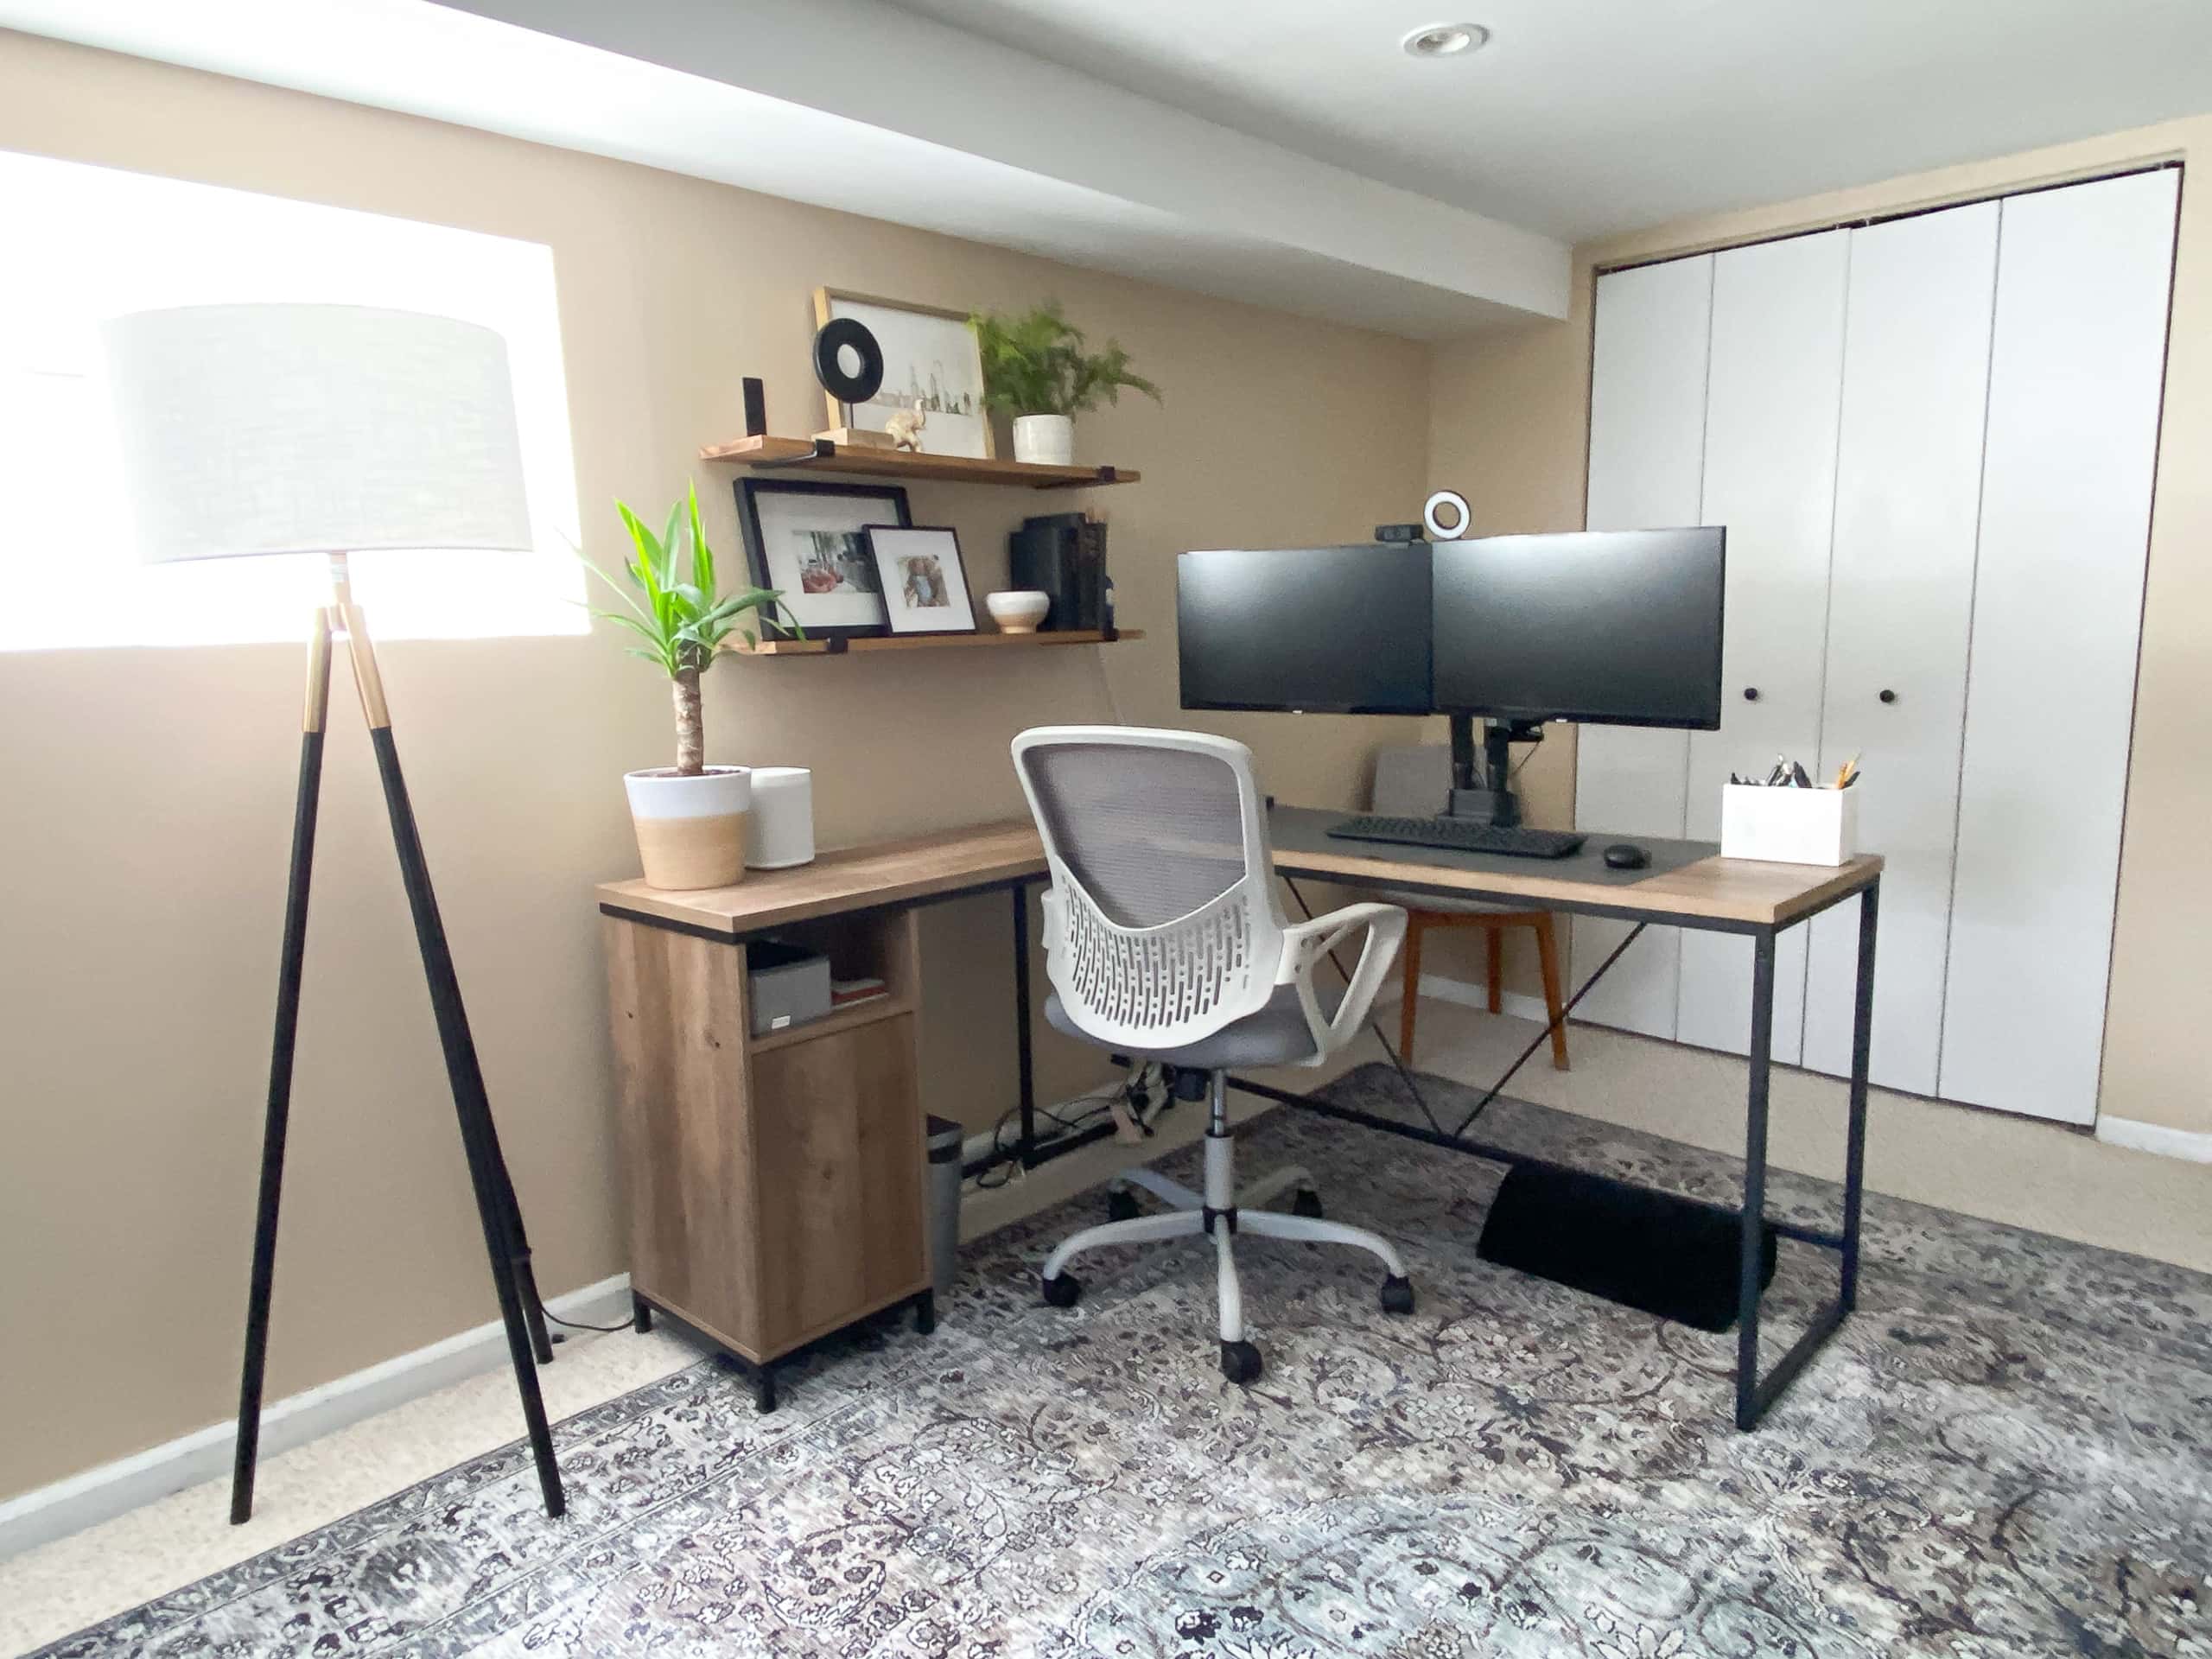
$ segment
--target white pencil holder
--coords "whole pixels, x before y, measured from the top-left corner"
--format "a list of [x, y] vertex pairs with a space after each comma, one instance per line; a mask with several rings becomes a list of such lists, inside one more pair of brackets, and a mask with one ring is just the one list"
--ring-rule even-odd
[[1724, 857], [1820, 866], [1839, 866], [1857, 855], [1857, 785], [1847, 789], [1814, 789], [1724, 785], [1719, 851]]

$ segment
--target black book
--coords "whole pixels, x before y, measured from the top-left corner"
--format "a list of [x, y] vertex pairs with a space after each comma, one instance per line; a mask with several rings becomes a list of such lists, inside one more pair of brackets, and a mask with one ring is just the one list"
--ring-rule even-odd
[[1077, 512], [1030, 517], [1009, 538], [1009, 574], [1014, 588], [1042, 590], [1052, 601], [1043, 628], [1049, 631], [1093, 630], [1102, 627], [1105, 526]]

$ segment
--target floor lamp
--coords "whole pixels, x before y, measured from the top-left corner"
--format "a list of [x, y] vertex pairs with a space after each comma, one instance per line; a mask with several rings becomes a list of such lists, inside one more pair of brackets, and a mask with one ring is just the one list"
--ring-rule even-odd
[[279, 553], [327, 559], [333, 600], [315, 612], [308, 642], [304, 718], [251, 1274], [231, 1510], [234, 1525], [251, 1515], [270, 1298], [334, 640], [346, 646], [374, 750], [538, 1477], [549, 1515], [562, 1515], [565, 1503], [534, 1366], [552, 1358], [516, 1194], [498, 1140], [454, 966], [402, 772], [376, 658], [349, 583], [348, 553], [386, 550], [531, 550], [512, 384], [504, 341], [490, 329], [450, 319], [353, 306], [230, 304], [140, 313], [113, 320], [103, 329], [124, 475], [143, 556], [152, 563]]

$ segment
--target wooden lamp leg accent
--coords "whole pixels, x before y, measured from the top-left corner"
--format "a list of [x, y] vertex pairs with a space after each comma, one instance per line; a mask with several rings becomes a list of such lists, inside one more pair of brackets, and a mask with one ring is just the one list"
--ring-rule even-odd
[[1401, 1062], [1410, 1066], [1414, 1057], [1422, 939], [1427, 918], [1421, 912], [1410, 912], [1402, 946], [1403, 972], [1399, 1057]]
[[1484, 933], [1488, 1011], [1494, 1015], [1502, 1014], [1503, 965], [1503, 926], [1484, 920], [1481, 925]]
[[1562, 996], [1553, 917], [1548, 912], [1538, 914], [1534, 925], [1538, 946], [1544, 1000], [1551, 1024], [1550, 1035], [1554, 1067], [1559, 1071], [1570, 1070], [1562, 1009]]

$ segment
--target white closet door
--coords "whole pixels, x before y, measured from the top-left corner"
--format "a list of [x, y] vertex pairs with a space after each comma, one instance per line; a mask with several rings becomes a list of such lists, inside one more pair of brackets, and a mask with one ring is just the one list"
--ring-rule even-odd
[[[1884, 855], [1870, 1077], [1878, 1085], [1927, 1095], [1936, 1087], [1996, 265], [1999, 206], [1993, 201], [1890, 222], [1853, 233], [1821, 766], [1827, 776], [1856, 755], [1864, 771], [1857, 803], [1860, 844]], [[1859, 910], [1847, 904], [1812, 923], [1804, 1022], [1804, 1064], [1840, 1076], [1850, 1071]]]
[[[1690, 734], [1686, 823], [1689, 837], [1717, 841], [1723, 789], [1730, 772], [1764, 774], [1779, 753], [1813, 764], [1819, 745], [1839, 409], [1843, 373], [1849, 232], [1838, 231], [1726, 251], [1716, 257], [1702, 499], [1704, 520], [1727, 528], [1722, 728]], [[1694, 931], [1682, 935], [1677, 1034], [1681, 1041], [1741, 1052], [1749, 1047], [1752, 942], [1742, 938]], [[1793, 1064], [1800, 1051], [1806, 943], [1803, 929], [1783, 934], [1777, 952], [1772, 1055]]]
[[2003, 203], [1940, 1088], [1950, 1098], [2082, 1124], [2095, 1114], [2164, 363], [2178, 174], [2167, 169], [2012, 198]]
[[[1604, 275], [1597, 281], [1586, 524], [1592, 530], [1687, 526], [1699, 524], [1713, 257], [1703, 256]], [[1688, 747], [1682, 733], [1589, 725], [1578, 728], [1576, 827], [1601, 833], [1681, 837]], [[1674, 1035], [1679, 946], [1673, 929], [1647, 931], [1576, 1010], [1580, 1018], [1664, 1038]], [[1621, 923], [1577, 917], [1573, 925], [1572, 960], [1578, 977], [1594, 969], [1628, 932]]]

